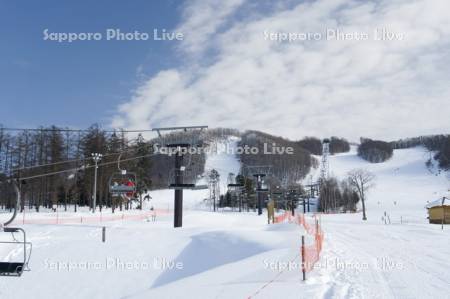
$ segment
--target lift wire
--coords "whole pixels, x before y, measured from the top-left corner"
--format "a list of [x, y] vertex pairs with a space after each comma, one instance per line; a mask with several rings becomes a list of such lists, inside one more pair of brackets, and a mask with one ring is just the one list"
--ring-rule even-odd
[[[36, 175], [25, 177], [19, 177], [19, 180], [22, 181], [38, 178], [60, 174], [68, 172], [74, 172], [88, 169], [93, 168], [96, 166], [94, 165], [83, 165], [83, 166], [75, 168], [52, 172]], [[121, 162], [124, 162], [152, 156], [159, 155], [159, 153], [153, 153], [151, 154], [143, 155], [125, 159], [121, 159]], [[98, 167], [114, 164], [117, 164], [117, 161], [109, 161], [111, 162], [106, 162], [97, 164]]]
[[[53, 128], [55, 129], [49, 128], [18, 128], [0, 127], [0, 130], [9, 131], [50, 131], [71, 132], [91, 132], [94, 130], [84, 129], [73, 129]], [[153, 132], [152, 129], [147, 129], [125, 130], [118, 129], [114, 130], [107, 130], [99, 129], [99, 131], [100, 131], [108, 133], [132, 133], [149, 132]]]
[[[57, 165], [75, 162], [79, 162], [92, 159], [90, 158], [92, 157], [86, 157], [84, 158], [74, 159], [50, 163], [35, 165], [17, 168], [11, 169], [11, 171], [17, 171], [30, 169], [42, 167]], [[125, 153], [130, 152], [137, 150], [137, 148], [130, 148], [132, 149], [125, 150], [118, 152], [110, 153], [103, 155], [103, 157], [107, 157], [111, 156], [118, 155]], [[152, 144], [144, 143], [146, 144], [141, 145], [139, 145], [143, 147], [146, 146], [152, 146]]]

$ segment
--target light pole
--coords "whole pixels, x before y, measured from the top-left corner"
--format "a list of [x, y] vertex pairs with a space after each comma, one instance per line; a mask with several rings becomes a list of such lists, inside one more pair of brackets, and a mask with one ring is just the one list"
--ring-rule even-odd
[[94, 214], [96, 209], [97, 185], [97, 177], [98, 163], [101, 159], [102, 158], [102, 154], [98, 153], [92, 153], [91, 155], [93, 160], [95, 164], [94, 175], [94, 184], [93, 203], [93, 212]]

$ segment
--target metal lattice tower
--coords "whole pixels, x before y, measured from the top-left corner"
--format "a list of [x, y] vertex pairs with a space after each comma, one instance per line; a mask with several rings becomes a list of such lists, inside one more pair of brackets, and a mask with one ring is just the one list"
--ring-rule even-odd
[[219, 200], [220, 196], [220, 188], [219, 184], [220, 180], [220, 176], [216, 169], [212, 169], [208, 174], [207, 178], [210, 195], [210, 202], [212, 203], [213, 207], [213, 211], [217, 210], [216, 202]]
[[322, 157], [320, 175], [320, 181], [324, 181], [328, 179], [329, 171], [329, 163], [328, 159], [329, 153], [329, 148], [330, 140], [328, 139], [324, 139], [322, 143], [323, 147], [322, 152]]

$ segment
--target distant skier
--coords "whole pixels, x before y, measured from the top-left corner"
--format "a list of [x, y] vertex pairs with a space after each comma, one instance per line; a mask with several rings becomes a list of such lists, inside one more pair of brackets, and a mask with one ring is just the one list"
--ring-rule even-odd
[[156, 222], [156, 211], [152, 205], [150, 209], [152, 212], [152, 216], [151, 214], [152, 218], [152, 222]]

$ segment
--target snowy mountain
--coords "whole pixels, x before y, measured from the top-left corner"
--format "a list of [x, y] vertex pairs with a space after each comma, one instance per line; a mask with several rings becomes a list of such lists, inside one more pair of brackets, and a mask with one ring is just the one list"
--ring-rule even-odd
[[[429, 168], [425, 165], [431, 154], [423, 147], [416, 147], [405, 149], [400, 149], [394, 150], [394, 156], [389, 160], [382, 163], [370, 163], [357, 156], [356, 151], [356, 147], [353, 146], [350, 152], [342, 154], [332, 155], [329, 158], [330, 176], [334, 176], [341, 179], [345, 178], [350, 170], [361, 168], [372, 172], [375, 176], [375, 186], [369, 191], [367, 205], [368, 211], [379, 219], [385, 211], [390, 214], [392, 221], [400, 221], [400, 216], [409, 221], [422, 222], [426, 222], [426, 212], [425, 205], [429, 202], [446, 195], [448, 196], [450, 173], [439, 171], [437, 167]], [[316, 168], [311, 174], [315, 180], [318, 178], [319, 172]], [[309, 176], [307, 176], [304, 182], [308, 182]]]

